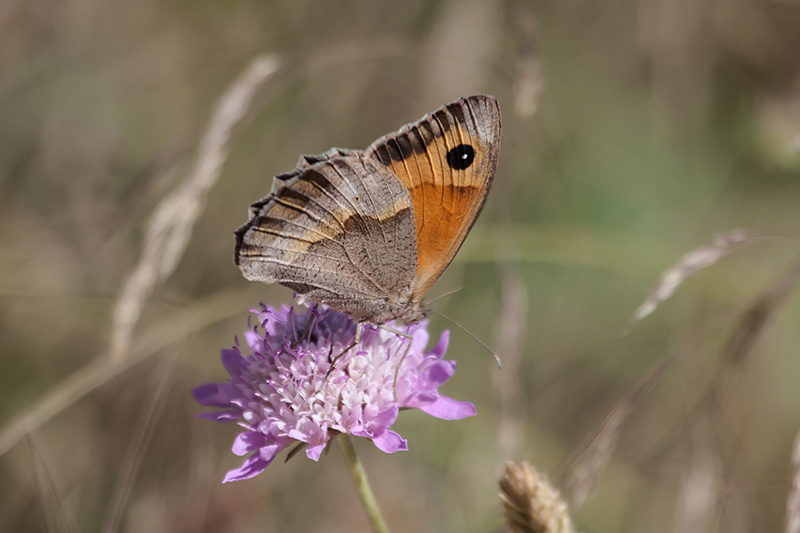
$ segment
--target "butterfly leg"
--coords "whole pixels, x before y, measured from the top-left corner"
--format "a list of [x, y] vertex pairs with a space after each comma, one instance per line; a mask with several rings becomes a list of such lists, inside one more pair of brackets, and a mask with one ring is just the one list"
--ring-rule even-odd
[[336, 364], [347, 352], [357, 345], [360, 341], [363, 329], [363, 324], [359, 322], [357, 325], [354, 341], [349, 345], [340, 353], [331, 360], [330, 366], [320, 386], [320, 388], [325, 385], [329, 376], [335, 368]]
[[[316, 315], [312, 315], [311, 319], [309, 321], [306, 325], [301, 336], [298, 338], [292, 346], [292, 348], [297, 348], [303, 341], [307, 339], [317, 322], [318, 318]], [[319, 318], [319, 319], [323, 319], [327, 313], [327, 309]], [[295, 315], [290, 315], [293, 317]], [[295, 330], [296, 333], [296, 327]]]
[[399, 362], [396, 367], [393, 382], [393, 392], [395, 401], [398, 401], [397, 394], [397, 382], [400, 368], [410, 350], [413, 340], [413, 336], [404, 332], [385, 325], [380, 325], [379, 327], [384, 330], [404, 338], [401, 344], [407, 341], [407, 345]]

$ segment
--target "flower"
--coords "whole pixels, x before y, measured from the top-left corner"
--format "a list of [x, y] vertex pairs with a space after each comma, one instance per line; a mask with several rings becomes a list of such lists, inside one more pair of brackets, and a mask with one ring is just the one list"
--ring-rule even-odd
[[194, 389], [193, 396], [199, 404], [222, 409], [197, 415], [212, 421], [237, 423], [245, 429], [235, 440], [232, 450], [238, 456], [249, 455], [241, 467], [228, 472], [223, 482], [248, 479], [262, 472], [284, 448], [300, 442], [306, 446], [306, 455], [316, 461], [332, 437], [341, 432], [368, 438], [382, 451], [389, 453], [408, 449], [407, 441], [390, 429], [402, 408], [416, 408], [437, 418], [455, 420], [475, 415], [475, 407], [470, 403], [457, 401], [439, 394], [437, 389], [455, 373], [455, 361], [443, 360], [450, 334], [446, 330], [432, 349], [425, 351], [429, 337], [426, 320], [403, 328], [413, 340], [370, 324], [364, 324], [359, 342], [355, 343], [357, 325], [346, 315], [325, 307], [312, 304], [304, 313], [285, 306], [280, 310], [264, 306], [254, 311], [258, 323], [245, 333], [246, 348], [239, 346], [238, 337], [234, 348], [222, 350], [222, 362], [230, 377], [227, 383], [210, 383]]

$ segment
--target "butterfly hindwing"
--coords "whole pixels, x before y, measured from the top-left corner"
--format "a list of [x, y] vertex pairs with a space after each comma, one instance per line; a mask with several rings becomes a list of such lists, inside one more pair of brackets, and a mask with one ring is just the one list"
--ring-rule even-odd
[[383, 306], [389, 296], [407, 292], [414, 275], [416, 264], [414, 219], [410, 196], [398, 179], [376, 162], [364, 159], [359, 152], [302, 158], [295, 171], [279, 176], [270, 195], [251, 207], [251, 221], [237, 231], [236, 261], [247, 279], [280, 283], [313, 300], [327, 303], [357, 319], [373, 318], [375, 308]]

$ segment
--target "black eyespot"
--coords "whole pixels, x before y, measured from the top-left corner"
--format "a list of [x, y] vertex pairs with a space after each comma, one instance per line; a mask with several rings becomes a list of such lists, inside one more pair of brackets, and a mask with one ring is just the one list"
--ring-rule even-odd
[[447, 161], [450, 167], [455, 170], [464, 170], [471, 166], [474, 160], [474, 150], [472, 146], [464, 144], [461, 144], [450, 150], [447, 154]]

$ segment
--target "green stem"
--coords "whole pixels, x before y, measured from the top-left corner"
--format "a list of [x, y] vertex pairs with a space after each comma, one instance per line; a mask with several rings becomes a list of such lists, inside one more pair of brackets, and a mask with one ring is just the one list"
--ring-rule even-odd
[[349, 470], [357, 492], [367, 516], [369, 522], [374, 533], [390, 533], [382, 517], [373, 494], [370, 488], [368, 480], [362, 464], [356, 452], [352, 436], [348, 434], [340, 434], [337, 438]]

